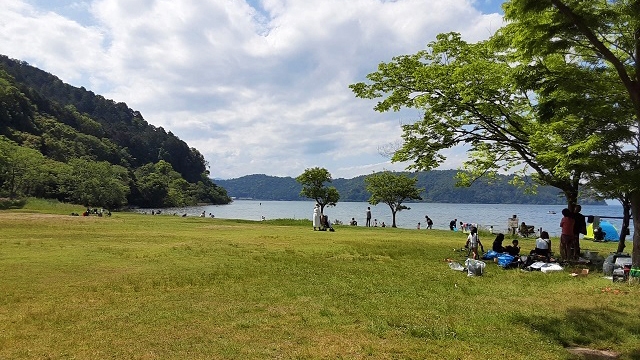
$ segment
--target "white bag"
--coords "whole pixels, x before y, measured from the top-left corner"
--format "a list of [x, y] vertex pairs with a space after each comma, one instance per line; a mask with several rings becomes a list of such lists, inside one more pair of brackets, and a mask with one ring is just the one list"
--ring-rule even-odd
[[483, 273], [486, 266], [486, 264], [480, 260], [476, 260], [468, 258], [465, 262], [465, 264], [466, 268], [467, 266], [468, 276], [481, 276]]
[[563, 269], [560, 265], [553, 263], [549, 263], [551, 264], [546, 264], [541, 267], [540, 270], [544, 273], [548, 273], [554, 271], [562, 271]]

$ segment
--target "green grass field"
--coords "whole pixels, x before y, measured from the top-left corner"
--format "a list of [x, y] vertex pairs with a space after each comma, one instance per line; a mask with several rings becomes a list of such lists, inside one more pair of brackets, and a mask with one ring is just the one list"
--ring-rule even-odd
[[[32, 200], [25, 209], [0, 211], [0, 359], [446, 359], [568, 359], [567, 346], [616, 351], [622, 359], [640, 359], [640, 287], [607, 280], [593, 270], [587, 277], [570, 277], [570, 270], [549, 274], [502, 269], [490, 262], [483, 277], [471, 277], [449, 269], [446, 258], [463, 261], [462, 254], [452, 250], [464, 245], [465, 235], [446, 231], [337, 226], [335, 233], [312, 231], [310, 222], [290, 220], [259, 222], [117, 213], [110, 217], [74, 217], [67, 215], [83, 208]], [[584, 242], [583, 247], [605, 254], [615, 250], [616, 244]], [[533, 248], [533, 240], [520, 240], [524, 253]], [[492, 239], [484, 237], [488, 249]]]

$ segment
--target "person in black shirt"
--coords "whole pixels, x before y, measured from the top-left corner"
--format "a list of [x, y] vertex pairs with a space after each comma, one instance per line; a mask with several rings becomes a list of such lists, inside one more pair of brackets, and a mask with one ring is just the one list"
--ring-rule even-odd
[[505, 252], [513, 256], [518, 256], [520, 252], [519, 241], [515, 239], [512, 241], [512, 245], [505, 247]]
[[580, 251], [580, 244], [579, 240], [580, 238], [580, 234], [586, 235], [586, 223], [585, 216], [580, 213], [581, 209], [581, 205], [575, 205], [573, 214], [574, 220], [574, 236], [573, 241], [570, 248], [571, 252], [570, 257], [575, 260], [579, 259]]
[[505, 252], [505, 248], [503, 247], [504, 235], [505, 234], [499, 233], [496, 237], [494, 241], [492, 246], [492, 250], [498, 253], [501, 253]]

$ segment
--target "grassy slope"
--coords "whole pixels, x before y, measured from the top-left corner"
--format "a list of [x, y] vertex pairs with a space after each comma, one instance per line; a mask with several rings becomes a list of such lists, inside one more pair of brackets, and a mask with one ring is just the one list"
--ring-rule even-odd
[[[629, 359], [640, 358], [639, 287], [609, 282], [596, 273], [584, 278], [571, 278], [568, 271], [552, 274], [500, 270], [495, 264], [488, 264], [485, 276], [472, 278], [449, 269], [444, 259], [462, 257], [451, 250], [464, 244], [463, 234], [441, 231], [340, 227], [334, 232], [313, 232], [305, 221], [256, 222], [115, 213], [111, 218], [62, 216], [82, 208], [38, 202], [24, 210], [0, 212], [0, 274], [0, 358], [132, 358], [149, 359], [218, 358], [222, 359], [271, 358], [366, 358], [555, 359], [568, 357], [563, 347], [575, 345], [616, 350]], [[583, 243], [583, 247], [603, 253], [615, 250], [615, 244]], [[533, 240], [522, 240], [523, 250], [533, 248]], [[602, 290], [608, 287], [621, 292]]]

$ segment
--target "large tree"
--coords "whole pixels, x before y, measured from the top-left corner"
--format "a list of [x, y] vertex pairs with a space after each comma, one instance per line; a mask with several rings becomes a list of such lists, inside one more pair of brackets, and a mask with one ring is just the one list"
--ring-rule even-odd
[[402, 204], [408, 200], [421, 200], [420, 194], [425, 190], [416, 187], [417, 182], [417, 178], [412, 178], [403, 173], [396, 174], [389, 171], [379, 172], [365, 177], [366, 190], [372, 194], [368, 202], [372, 205], [376, 205], [380, 203], [385, 203], [390, 207], [392, 214], [392, 227], [396, 228], [396, 216], [397, 212], [410, 208]]
[[[572, 144], [572, 148], [579, 150], [569, 155], [574, 158], [581, 158], [585, 164], [591, 164], [594, 159], [606, 159], [604, 166], [608, 163], [616, 163], [623, 171], [602, 171], [598, 168], [586, 170], [594, 179], [593, 184], [602, 191], [628, 195], [634, 226], [632, 266], [640, 267], [640, 0], [585, 1], [581, 0], [511, 0], [504, 4], [505, 16], [509, 23], [501, 32], [515, 61], [535, 66], [551, 56], [558, 55], [571, 60], [573, 67], [585, 74], [596, 74], [600, 77], [594, 82], [608, 84], [607, 91], [598, 91], [599, 98], [587, 97], [580, 91], [573, 92], [572, 96], [583, 96], [585, 100], [600, 101], [609, 109], [626, 109], [627, 115], [612, 117], [606, 122], [600, 122], [593, 119], [584, 119], [580, 124], [598, 127], [604, 132], [609, 128], [615, 136], [607, 141], [608, 148], [591, 147], [596, 141], [592, 138], [582, 138]], [[554, 94], [550, 89], [567, 89], [569, 82], [561, 77], [547, 76], [529, 89], [544, 94]], [[568, 113], [583, 114], [578, 106], [561, 107], [549, 100], [551, 113], [564, 108]], [[549, 116], [548, 124], [557, 124], [559, 119]], [[571, 95], [571, 90], [562, 92]], [[551, 95], [550, 100], [558, 99]]]
[[308, 168], [300, 175], [295, 179], [302, 185], [302, 189], [300, 195], [314, 200], [320, 205], [321, 213], [324, 213], [324, 206], [335, 206], [339, 200], [340, 196], [336, 188], [332, 186], [326, 186], [325, 183], [331, 183], [332, 179], [331, 175], [327, 169], [317, 167], [312, 168]]
[[130, 190], [128, 185], [130, 181], [128, 172], [124, 167], [116, 165], [112, 165], [105, 161], [101, 162], [96, 162], [83, 159], [72, 159], [69, 164], [69, 171], [64, 182], [70, 195], [69, 201], [86, 206], [97, 207], [103, 207], [109, 209], [118, 209], [127, 204], [127, 196]]
[[409, 169], [429, 170], [438, 166], [445, 160], [443, 150], [460, 145], [467, 145], [469, 157], [464, 166], [470, 176], [461, 175], [462, 184], [467, 185], [482, 176], [493, 178], [500, 172], [514, 172], [516, 184], [528, 173], [533, 173], [537, 182], [559, 188], [566, 196], [568, 203], [576, 203], [582, 173], [578, 166], [569, 171], [556, 171], [559, 162], [564, 161], [562, 152], [547, 151], [545, 156], [540, 156], [531, 143], [532, 138], [544, 143], [549, 132], [537, 117], [535, 100], [531, 98], [527, 89], [518, 87], [515, 79], [522, 75], [519, 68], [509, 61], [508, 53], [495, 50], [493, 42], [485, 41], [471, 44], [462, 40], [458, 33], [438, 34], [436, 41], [430, 43], [428, 48], [415, 54], [395, 57], [391, 62], [379, 64], [377, 72], [367, 75], [368, 82], [350, 85], [357, 97], [370, 99], [383, 97], [373, 109], [382, 112], [407, 108], [421, 109], [424, 113], [422, 120], [403, 126], [403, 143], [391, 159], [395, 161], [413, 161]]
[[45, 181], [44, 178], [47, 173], [43, 170], [47, 161], [43, 155], [36, 150], [19, 146], [5, 137], [0, 135], [0, 196], [6, 195], [10, 198], [28, 196], [32, 195], [32, 190], [39, 187]]

